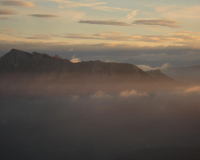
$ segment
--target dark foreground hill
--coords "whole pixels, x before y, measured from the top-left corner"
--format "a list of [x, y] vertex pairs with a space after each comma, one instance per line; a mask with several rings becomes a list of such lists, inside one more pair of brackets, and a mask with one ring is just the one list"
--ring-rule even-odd
[[0, 58], [0, 67], [1, 89], [1, 94], [8, 94], [7, 92], [11, 90], [20, 93], [26, 93], [28, 89], [28, 93], [36, 94], [40, 93], [46, 95], [54, 93], [61, 95], [63, 94], [75, 92], [88, 92], [98, 90], [108, 90], [113, 92], [117, 90], [136, 88], [145, 89], [149, 87], [151, 88], [167, 86], [174, 86], [179, 84], [170, 78], [166, 78], [166, 76], [159, 72], [159, 76], [155, 76], [152, 74], [154, 71], [149, 72], [145, 72], [137, 67], [131, 64], [113, 63], [109, 63], [98, 61], [92, 61], [76, 63], [73, 63], [66, 59], [63, 59], [58, 56], [52, 57], [48, 55], [35, 52], [31, 53], [20, 51], [21, 50], [12, 49], [11, 51]]

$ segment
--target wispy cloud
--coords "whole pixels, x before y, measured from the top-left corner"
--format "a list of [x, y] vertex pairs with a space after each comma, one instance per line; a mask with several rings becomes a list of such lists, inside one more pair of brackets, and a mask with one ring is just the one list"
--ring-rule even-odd
[[10, 20], [10, 18], [6, 17], [0, 17], [0, 20]]
[[184, 90], [185, 95], [186, 94], [193, 93], [200, 93], [200, 86], [193, 86], [195, 87], [191, 87]]
[[19, 1], [13, 0], [11, 1], [0, 1], [0, 5], [10, 6], [14, 6], [27, 7], [33, 7], [36, 5], [34, 3], [23, 1]]
[[127, 22], [122, 22], [111, 20], [100, 21], [96, 20], [80, 20], [79, 23], [95, 24], [100, 25], [108, 25], [123, 26], [130, 26], [130, 24], [125, 23]]
[[99, 37], [91, 36], [86, 35], [82, 34], [67, 34], [63, 37], [65, 38], [76, 39], [101, 39]]
[[8, 15], [17, 14], [17, 13], [11, 10], [0, 10], [0, 15]]
[[15, 30], [11, 29], [6, 29], [3, 31], [9, 32], [13, 32]]
[[85, 12], [72, 11], [70, 10], [68, 11], [64, 11], [59, 13], [59, 14], [60, 17], [64, 17], [68, 19], [69, 20], [77, 22], [77, 21], [81, 19], [85, 16]]
[[104, 5], [108, 3], [107, 2], [103, 2], [91, 3], [73, 2], [71, 1], [59, 0], [50, 0], [57, 3], [59, 3], [59, 8], [72, 8], [87, 7], [93, 9], [107, 11], [128, 11], [131, 9], [124, 8], [112, 7], [106, 6]]
[[59, 3], [61, 8], [71, 8], [86, 7], [91, 7], [101, 5], [107, 4], [107, 2], [103, 2], [93, 3], [87, 3], [77, 2], [62, 0], [49, 0], [51, 1]]
[[49, 18], [60, 17], [58, 15], [46, 14], [31, 14], [27, 16], [30, 16], [40, 18]]
[[182, 38], [170, 36], [159, 36], [153, 35], [149, 36], [143, 35], [126, 35], [120, 32], [105, 32], [101, 33], [98, 33], [93, 35], [75, 34], [68, 34], [65, 36], [64, 36], [65, 38], [78, 39], [89, 39], [104, 40], [121, 41], [138, 41], [151, 42], [155, 43], [172, 42], [183, 42], [184, 40]]
[[47, 40], [50, 39], [50, 36], [46, 35], [36, 35], [34, 36], [25, 38], [28, 39], [43, 39]]
[[157, 19], [155, 20], [137, 20], [132, 23], [132, 24], [139, 25], [146, 25], [161, 26], [169, 27], [178, 28], [182, 28], [176, 24], [180, 24], [182, 22], [172, 20], [170, 19]]
[[105, 11], [130, 11], [130, 9], [122, 8], [115, 7], [101, 6], [95, 6], [91, 8], [93, 9]]
[[127, 20], [131, 20], [133, 18], [138, 14], [138, 10], [136, 10], [132, 12], [127, 15], [126, 18]]
[[178, 88], [172, 93], [179, 94], [187, 95], [192, 94], [200, 94], [200, 86], [196, 85], [198, 86], [193, 86], [185, 88]]
[[158, 13], [156, 14], [161, 14], [161, 15], [166, 17], [183, 18], [200, 18], [200, 7], [199, 5], [191, 6], [175, 5], [161, 5], [157, 6], [153, 6], [154, 10]]

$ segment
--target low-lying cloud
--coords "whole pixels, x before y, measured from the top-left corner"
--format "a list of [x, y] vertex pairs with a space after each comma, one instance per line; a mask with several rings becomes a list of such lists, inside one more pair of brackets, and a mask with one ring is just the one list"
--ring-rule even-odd
[[195, 87], [191, 87], [184, 90], [183, 93], [187, 94], [194, 93], [200, 93], [200, 86], [193, 86]]
[[99, 91], [94, 94], [89, 96], [90, 98], [95, 99], [109, 98], [111, 98], [111, 95], [107, 94], [108, 93], [101, 91]]
[[154, 70], [160, 69], [161, 70], [167, 69], [169, 66], [169, 65], [170, 64], [166, 63], [164, 64], [160, 67], [153, 67], [146, 65], [138, 65], [136, 66], [145, 71]]
[[129, 97], [142, 96], [143, 97], [144, 96], [148, 96], [148, 93], [146, 92], [139, 92], [135, 90], [130, 90], [132, 91], [124, 91], [120, 93], [121, 98], [122, 97], [126, 97], [125, 98]]
[[[187, 94], [185, 95], [166, 93], [151, 93], [149, 97], [133, 96], [125, 98], [119, 96], [112, 98], [102, 98], [80, 97], [78, 99], [65, 96], [61, 97], [49, 97], [15, 98], [10, 97], [5, 99], [1, 99], [0, 116], [0, 138], [1, 146], [6, 146], [1, 148], [1, 158], [12, 160], [18, 157], [23, 160], [32, 159], [41, 159], [45, 160], [54, 159], [64, 160], [68, 159], [79, 160], [92, 160], [90, 159], [101, 160], [106, 159], [115, 160], [122, 156], [122, 160], [124, 156], [131, 155], [135, 149], [151, 149], [147, 151], [157, 148], [157, 152], [146, 159], [157, 159], [158, 156], [162, 147], [167, 147], [164, 153], [167, 153], [167, 158], [171, 156], [168, 152], [167, 148], [171, 146], [188, 147], [193, 147], [195, 153], [199, 150], [194, 149], [200, 146], [199, 136], [200, 130], [199, 126], [200, 116], [200, 107], [199, 95], [191, 96]], [[187, 159], [181, 151], [180, 159]], [[192, 159], [195, 154], [190, 154], [188, 159]], [[130, 159], [138, 159], [139, 153], [138, 155]], [[185, 147], [183, 151], [188, 150]], [[144, 154], [147, 152], [139, 152]]]

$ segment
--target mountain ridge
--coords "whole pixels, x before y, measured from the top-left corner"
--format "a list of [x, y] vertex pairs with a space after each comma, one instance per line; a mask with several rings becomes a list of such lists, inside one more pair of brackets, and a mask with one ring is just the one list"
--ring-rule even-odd
[[143, 71], [137, 67], [131, 64], [113, 63], [102, 62], [97, 60], [98, 61], [92, 61], [76, 63], [73, 63], [66, 59], [63, 59], [58, 56], [56, 56], [52, 57], [46, 54], [37, 53], [37, 52], [30, 53], [22, 51], [16, 49], [12, 49], [12, 50], [0, 58], [0, 71], [12, 71], [24, 71], [45, 72], [51, 72], [55, 71], [58, 72], [63, 72], [71, 74], [84, 74], [93, 75], [97, 74], [104, 75], [119, 75], [140, 76], [144, 76], [149, 79], [153, 81], [152, 77], [151, 77]]
[[[94, 93], [100, 90], [104, 91], [107, 93], [118, 93], [122, 91], [127, 90], [133, 89], [142, 91], [160, 89], [172, 87], [179, 85], [177, 82], [170, 79], [170, 82], [159, 70], [159, 73], [156, 73], [157, 77], [153, 76], [137, 67], [131, 64], [115, 63], [110, 63], [98, 61], [89, 61], [85, 62], [73, 63], [66, 59], [63, 59], [58, 56], [53, 57], [48, 55], [35, 52], [31, 53], [21, 51], [14, 49], [12, 50], [0, 58], [0, 96], [9, 95], [52, 95], [83, 94], [89, 94]], [[151, 71], [152, 75], [155, 71]], [[167, 79], [165, 81], [162, 79]]]

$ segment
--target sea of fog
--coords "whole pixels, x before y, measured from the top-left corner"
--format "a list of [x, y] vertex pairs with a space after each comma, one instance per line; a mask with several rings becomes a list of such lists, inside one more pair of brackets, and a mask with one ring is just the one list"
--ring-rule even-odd
[[74, 95], [58, 97], [42, 97], [16, 98], [12, 97], [0, 99], [0, 156], [2, 160], [115, 160], [138, 149], [147, 149], [169, 147], [191, 147], [195, 148], [200, 147], [200, 93], [198, 87], [181, 90], [164, 92], [139, 92], [134, 90], [126, 91], [117, 94], [111, 95], [101, 91], [85, 96]]

